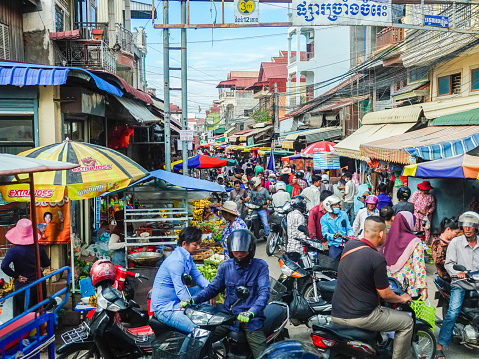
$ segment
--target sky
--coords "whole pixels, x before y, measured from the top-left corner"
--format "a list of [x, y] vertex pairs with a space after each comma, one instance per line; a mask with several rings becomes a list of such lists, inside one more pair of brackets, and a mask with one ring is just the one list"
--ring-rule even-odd
[[[221, 80], [226, 80], [230, 70], [259, 71], [262, 61], [271, 61], [271, 56], [278, 56], [280, 50], [288, 51], [287, 27], [271, 28], [187, 29], [188, 49], [188, 113], [199, 113], [200, 117], [205, 117], [205, 112], [219, 96], [216, 86]], [[147, 34], [148, 53], [146, 59], [146, 73], [148, 86], [157, 89], [157, 96], [163, 99], [163, 30], [153, 28], [152, 20], [132, 20], [132, 27], [144, 27]], [[342, 39], [345, 39], [344, 28], [325, 32], [327, 46], [338, 46], [334, 54], [327, 49], [315, 52], [324, 58], [322, 62], [328, 65], [323, 73], [326, 81], [333, 74], [338, 75], [347, 72], [349, 68], [349, 44], [335, 44], [335, 31], [342, 32]], [[216, 23], [221, 23], [221, 2], [214, 3], [206, 1], [196, 2], [190, 0], [190, 23], [212, 23], [216, 19]], [[271, 4], [261, 3], [259, 10], [260, 22], [288, 22], [287, 11], [288, 4]], [[170, 23], [180, 23], [180, 2], [170, 0]], [[180, 29], [172, 29], [170, 33], [170, 46], [180, 46]], [[170, 55], [170, 67], [180, 67], [180, 51], [171, 50]], [[233, 3], [225, 3], [225, 22], [234, 22]], [[180, 87], [180, 71], [170, 71], [170, 78], [171, 87]], [[181, 106], [181, 91], [171, 91], [171, 102]], [[162, 23], [162, 1], [155, 1], [158, 15], [154, 23]], [[295, 43], [293, 39], [292, 50], [295, 51]]]

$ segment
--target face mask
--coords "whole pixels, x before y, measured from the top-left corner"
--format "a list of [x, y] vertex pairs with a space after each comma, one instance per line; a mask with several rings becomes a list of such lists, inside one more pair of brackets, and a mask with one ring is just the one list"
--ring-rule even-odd
[[333, 213], [335, 214], [339, 214], [340, 212], [340, 208], [333, 208]]

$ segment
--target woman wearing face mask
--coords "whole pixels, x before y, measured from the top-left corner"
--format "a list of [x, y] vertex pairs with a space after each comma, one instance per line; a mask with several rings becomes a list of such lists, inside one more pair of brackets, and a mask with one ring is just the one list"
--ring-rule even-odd
[[444, 266], [445, 262], [447, 249], [451, 240], [459, 235], [460, 231], [458, 221], [456, 218], [445, 218], [441, 222], [440, 228], [442, 233], [433, 241], [431, 248], [431, 252], [434, 262], [436, 266], [438, 275], [443, 279], [450, 282], [451, 278]]
[[361, 236], [363, 233], [365, 220], [370, 216], [379, 216], [379, 211], [377, 208], [378, 202], [379, 202], [377, 197], [373, 195], [370, 195], [366, 197], [365, 203], [365, 207], [358, 211], [357, 215], [355, 219], [352, 227], [353, 227], [354, 232], [358, 238], [362, 238]]
[[274, 173], [270, 173], [268, 177], [268, 181], [265, 184], [265, 188], [272, 194], [276, 193], [276, 187], [275, 189], [276, 183], [276, 176]]

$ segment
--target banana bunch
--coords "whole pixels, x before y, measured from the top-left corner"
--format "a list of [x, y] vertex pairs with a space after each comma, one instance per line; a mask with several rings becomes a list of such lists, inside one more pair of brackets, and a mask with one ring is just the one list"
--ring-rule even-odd
[[174, 235], [178, 236], [180, 234], [181, 230], [179, 229], [174, 231]]
[[96, 307], [97, 305], [97, 296], [96, 294], [91, 296], [90, 295], [89, 302], [89, 306]]
[[211, 204], [209, 198], [205, 198], [207, 199], [198, 200], [194, 201], [193, 216], [193, 220], [197, 222], [201, 222], [202, 221], [204, 212], [207, 207], [208, 209]]
[[8, 282], [7, 284], [6, 282], [0, 290], [0, 297], [2, 297], [14, 291], [14, 281], [11, 277]]

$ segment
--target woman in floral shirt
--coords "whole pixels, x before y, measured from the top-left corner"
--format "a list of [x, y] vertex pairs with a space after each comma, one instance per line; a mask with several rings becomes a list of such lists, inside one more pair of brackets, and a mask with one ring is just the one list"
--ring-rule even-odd
[[436, 208], [436, 204], [435, 199], [433, 195], [429, 193], [431, 189], [433, 189], [429, 181], [424, 181], [417, 185], [418, 191], [414, 192], [409, 201], [413, 204], [415, 209], [414, 214], [416, 217], [415, 229], [414, 227], [413, 230], [418, 231], [425, 231], [426, 241], [429, 245], [430, 241], [430, 229], [424, 227], [423, 221], [427, 219], [431, 223], [432, 218], [432, 214]]
[[385, 242], [381, 249], [387, 261], [388, 276], [395, 278], [402, 284], [406, 277], [409, 282], [408, 294], [414, 297], [421, 296], [421, 300], [426, 300], [428, 295], [427, 291], [426, 270], [424, 258], [423, 245], [420, 239], [416, 237], [412, 230], [414, 227], [414, 217], [410, 212], [402, 211], [396, 215], [389, 231]]
[[234, 230], [239, 229], [247, 229], [247, 225], [245, 223], [241, 218], [237, 210], [237, 204], [232, 201], [225, 201], [223, 206], [219, 207], [222, 217], [226, 220], [226, 224], [223, 230], [221, 241], [224, 251], [225, 259], [228, 255], [227, 246], [226, 242], [228, 237]]
[[440, 277], [445, 280], [450, 281], [451, 279], [444, 266], [448, 246], [451, 240], [459, 235], [460, 231], [457, 219], [455, 218], [444, 218], [441, 222], [441, 234], [433, 242], [431, 248], [432, 256], [437, 269], [437, 272]]

